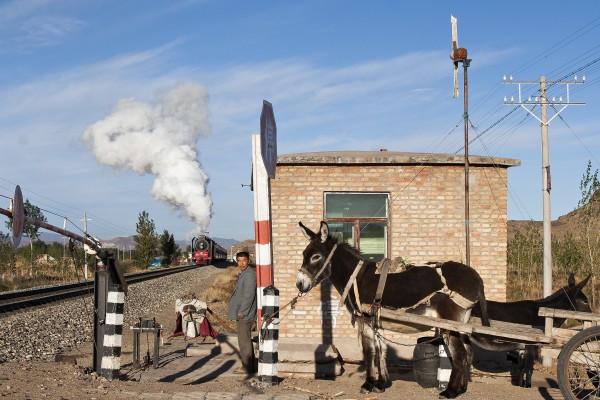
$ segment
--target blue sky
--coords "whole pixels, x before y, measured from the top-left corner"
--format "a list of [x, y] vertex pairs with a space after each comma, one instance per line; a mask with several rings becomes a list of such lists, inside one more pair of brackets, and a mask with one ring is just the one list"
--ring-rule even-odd
[[[251, 135], [259, 132], [259, 119], [263, 98], [273, 103], [278, 130], [279, 154], [316, 151], [389, 149], [393, 151], [461, 153], [463, 99], [452, 99], [452, 78], [450, 14], [458, 18], [459, 45], [469, 49], [469, 108], [472, 127], [470, 153], [520, 159], [523, 165], [509, 169], [509, 219], [542, 219], [540, 126], [522, 107], [505, 117], [514, 107], [503, 105], [504, 96], [516, 95], [516, 85], [502, 85], [502, 76], [512, 74], [516, 81], [537, 81], [542, 74], [555, 81], [576, 72], [587, 75], [587, 84], [571, 88], [571, 100], [587, 104], [581, 107], [568, 107], [550, 126], [550, 158], [552, 170], [552, 219], [574, 210], [580, 197], [579, 184], [589, 159], [594, 170], [600, 168], [600, 137], [597, 126], [599, 108], [600, 2], [581, 2], [574, 6], [558, 1], [505, 1], [498, 3], [431, 1], [412, 2], [382, 1], [139, 1], [18, 0], [0, 2], [0, 203], [5, 209], [17, 183], [21, 186], [25, 198], [45, 210], [49, 222], [62, 227], [63, 216], [69, 217], [68, 230], [82, 229], [83, 211], [87, 211], [89, 233], [103, 239], [134, 234], [139, 213], [145, 209], [153, 220], [159, 233], [166, 229], [182, 241], [197, 227], [183, 205], [156, 193], [158, 160], [167, 159], [163, 147], [174, 136], [187, 165], [209, 181], [192, 196], [212, 205], [212, 218], [203, 220], [210, 235], [241, 240], [253, 238], [252, 193], [240, 184], [249, 184], [251, 171]], [[148, 137], [122, 135], [117, 147], [97, 148], [103, 133], [108, 139], [112, 128], [130, 134], [133, 127], [153, 130]], [[175, 100], [171, 115], [165, 111], [168, 97], [183, 92], [196, 103]], [[164, 189], [176, 198], [187, 196], [173, 191], [182, 187], [163, 175]], [[170, 134], [168, 129], [181, 123], [185, 135]], [[557, 99], [565, 88], [555, 85]], [[539, 87], [530, 85], [525, 88], [531, 94]]]

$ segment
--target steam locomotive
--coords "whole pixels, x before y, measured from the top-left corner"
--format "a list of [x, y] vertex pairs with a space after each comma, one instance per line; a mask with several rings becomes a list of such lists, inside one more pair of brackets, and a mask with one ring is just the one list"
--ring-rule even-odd
[[191, 246], [192, 251], [191, 262], [197, 265], [207, 265], [219, 261], [225, 260], [227, 257], [227, 252], [224, 248], [209, 237], [205, 235], [200, 235], [193, 238]]

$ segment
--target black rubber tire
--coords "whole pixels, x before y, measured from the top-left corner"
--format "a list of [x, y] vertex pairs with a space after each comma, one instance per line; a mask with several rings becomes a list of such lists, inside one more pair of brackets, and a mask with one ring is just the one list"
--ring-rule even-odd
[[568, 341], [564, 346], [559, 355], [557, 368], [558, 382], [560, 388], [563, 395], [567, 400], [580, 399], [600, 399], [600, 326], [595, 326], [583, 330]]

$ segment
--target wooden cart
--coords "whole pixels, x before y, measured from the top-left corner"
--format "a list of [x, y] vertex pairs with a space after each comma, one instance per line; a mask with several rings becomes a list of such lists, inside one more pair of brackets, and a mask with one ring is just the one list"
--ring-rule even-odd
[[[450, 330], [468, 334], [478, 334], [489, 335], [512, 341], [516, 341], [527, 344], [536, 344], [542, 347], [541, 354], [558, 360], [557, 369], [558, 384], [565, 399], [600, 399], [600, 325], [600, 314], [544, 308], [540, 308], [539, 315], [545, 317], [545, 326], [542, 330], [528, 326], [491, 320], [491, 327], [482, 326], [478, 318], [471, 318], [470, 323], [465, 323], [425, 316], [411, 314], [401, 311], [381, 308], [380, 317], [383, 328], [393, 330], [395, 325], [404, 325], [423, 326]], [[582, 325], [577, 328], [566, 329], [553, 327], [553, 318], [567, 318], [581, 321]]]

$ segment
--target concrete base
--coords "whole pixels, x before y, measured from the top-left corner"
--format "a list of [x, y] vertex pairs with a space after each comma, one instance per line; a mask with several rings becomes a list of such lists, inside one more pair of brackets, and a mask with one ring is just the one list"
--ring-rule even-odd
[[[308, 349], [308, 353], [304, 352], [302, 361], [312, 361], [316, 360], [317, 354], [323, 352], [320, 350], [330, 347], [338, 354], [340, 358], [346, 361], [361, 361], [363, 358], [361, 342], [356, 338], [349, 338], [335, 339], [333, 344], [326, 345], [314, 342], [306, 338], [282, 338], [279, 342], [280, 349], [295, 348], [295, 346], [304, 347]], [[396, 343], [386, 342], [388, 348], [387, 355], [388, 362], [399, 364], [404, 364], [408, 361], [412, 360], [413, 349], [416, 344], [416, 338], [412, 339], [393, 339]]]
[[279, 343], [279, 362], [277, 366], [279, 376], [304, 376], [318, 378], [332, 378], [336, 376], [340, 376], [344, 370], [339, 360], [339, 356], [337, 350], [334, 346], [325, 344], [289, 343]]
[[[239, 353], [239, 349], [238, 340], [237, 334], [224, 334], [220, 333], [215, 340], [215, 346], [218, 346], [223, 353]], [[258, 344], [253, 340], [254, 345], [256, 354], [258, 354]], [[251, 337], [257, 339], [258, 335], [257, 332], [252, 332]]]
[[343, 374], [344, 370], [340, 363], [337, 360], [332, 362], [325, 363], [303, 362], [278, 362], [278, 376], [302, 376], [318, 378], [332, 378]]
[[215, 347], [215, 342], [207, 342], [205, 343], [192, 343], [188, 344], [185, 350], [185, 357], [198, 356], [206, 356], [212, 353]]
[[321, 364], [336, 362], [339, 358], [337, 350], [334, 346], [330, 345], [322, 344], [292, 343], [281, 343], [280, 341], [278, 350], [280, 362], [307, 362]]

